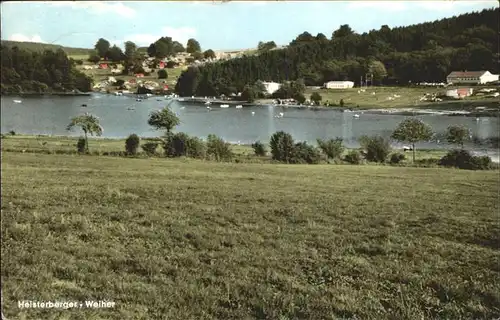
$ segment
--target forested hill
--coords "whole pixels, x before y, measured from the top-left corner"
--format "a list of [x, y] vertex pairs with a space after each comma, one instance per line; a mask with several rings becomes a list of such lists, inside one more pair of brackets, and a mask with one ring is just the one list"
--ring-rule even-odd
[[18, 41], [2, 40], [1, 42], [1, 46], [5, 46], [10, 48], [17, 47], [20, 49], [25, 50], [36, 52], [43, 52], [46, 50], [56, 51], [61, 48], [67, 55], [87, 55], [91, 54], [93, 50], [91, 49], [80, 48], [64, 47], [60, 45], [32, 42], [22, 42]]
[[336, 80], [350, 80], [359, 83], [362, 76], [369, 72], [373, 74], [375, 83], [405, 85], [411, 82], [432, 82], [445, 80], [448, 73], [454, 70], [488, 70], [493, 73], [498, 73], [499, 59], [499, 40], [498, 36], [499, 18], [499, 9], [495, 8], [426, 23], [391, 29], [387, 26], [361, 34], [356, 34], [347, 24], [332, 33], [330, 39], [321, 33], [315, 36], [305, 32], [292, 41], [287, 48], [264, 52], [257, 56], [251, 56], [208, 64], [198, 67], [191, 67], [182, 74], [176, 86], [177, 93], [184, 96], [198, 95], [205, 96], [231, 93], [236, 90], [241, 91], [246, 85], [253, 84], [257, 80], [282, 82], [286, 80], [304, 79], [306, 85], [320, 85], [327, 81]]
[[61, 48], [55, 51], [49, 50], [42, 52], [20, 49], [16, 46], [12, 47], [2, 45], [0, 53], [1, 61], [1, 94], [41, 93], [60, 92], [68, 92], [76, 89], [85, 92], [91, 91], [92, 80], [88, 77], [76, 69], [74, 60], [68, 58], [65, 52]]

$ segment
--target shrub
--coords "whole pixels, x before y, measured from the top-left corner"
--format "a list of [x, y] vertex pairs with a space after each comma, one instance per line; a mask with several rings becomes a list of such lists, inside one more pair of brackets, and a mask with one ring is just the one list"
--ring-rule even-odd
[[169, 61], [166, 63], [166, 67], [169, 68], [174, 68], [177, 64], [177, 63], [173, 61]]
[[265, 145], [259, 141], [256, 141], [253, 145], [252, 143], [252, 147], [254, 151], [255, 155], [260, 156], [264, 156], [268, 153], [267, 152]]
[[169, 151], [167, 155], [175, 157], [185, 156], [195, 158], [204, 158], [206, 154], [206, 147], [204, 142], [200, 139], [196, 137], [191, 137], [185, 133], [180, 132], [175, 134], [171, 135], [170, 139], [165, 140], [170, 144], [164, 149]]
[[361, 164], [362, 160], [361, 154], [360, 152], [356, 150], [352, 150], [344, 157], [344, 161], [345, 161], [352, 164]]
[[81, 137], [80, 137], [78, 141], [76, 147], [77, 145], [77, 151], [80, 153], [85, 153], [86, 147], [86, 142], [85, 138]]
[[331, 139], [327, 140], [317, 139], [317, 141], [318, 145], [322, 152], [326, 155], [328, 159], [335, 159], [340, 157], [344, 151], [344, 147], [342, 143], [342, 139], [341, 138], [337, 138], [335, 139]]
[[309, 145], [305, 142], [299, 142], [294, 145], [291, 158], [289, 163], [298, 164], [305, 164], [303, 163], [312, 164], [316, 164], [320, 162], [320, 153], [318, 149], [311, 145]]
[[165, 69], [160, 69], [157, 73], [158, 75], [158, 79], [166, 79], [168, 78], [168, 74], [166, 70]]
[[215, 158], [216, 161], [231, 160], [233, 156], [229, 143], [225, 142], [223, 139], [212, 134], [209, 134], [207, 141], [207, 156]]
[[378, 162], [382, 163], [386, 161], [387, 158], [391, 151], [390, 144], [388, 140], [380, 136], [376, 136], [372, 137], [363, 136], [360, 140], [361, 145], [366, 152], [366, 160], [373, 162]]
[[125, 143], [125, 147], [126, 153], [130, 155], [134, 155], [138, 153], [137, 152], [140, 142], [140, 138], [135, 134], [131, 134], [126, 140]]
[[156, 150], [158, 146], [158, 143], [156, 142], [147, 142], [141, 146], [144, 152], [149, 155], [153, 155], [156, 154]]
[[392, 164], [398, 164], [402, 161], [406, 159], [406, 156], [404, 154], [400, 153], [395, 153], [391, 155], [390, 162]]
[[14, 130], [10, 130], [12, 131], [9, 131], [9, 134], [13, 136], [17, 134], [16, 133]]
[[293, 139], [291, 135], [283, 131], [275, 132], [271, 137], [270, 142], [270, 147], [271, 151], [272, 159], [282, 162], [289, 163], [293, 153], [294, 143]]
[[453, 167], [461, 169], [476, 170], [485, 170], [490, 169], [492, 163], [490, 157], [486, 156], [474, 156], [470, 154], [467, 150], [462, 149], [458, 150], [453, 150], [449, 151], [446, 155], [439, 160], [439, 165], [447, 167]]

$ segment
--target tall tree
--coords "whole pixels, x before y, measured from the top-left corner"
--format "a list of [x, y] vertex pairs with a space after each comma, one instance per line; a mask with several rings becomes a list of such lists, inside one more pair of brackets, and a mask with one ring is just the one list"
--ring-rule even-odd
[[186, 51], [189, 53], [199, 52], [201, 51], [201, 47], [198, 41], [192, 38], [187, 41]]
[[132, 61], [137, 57], [137, 46], [134, 42], [130, 41], [126, 41], [125, 44], [125, 55], [127, 60]]
[[110, 42], [103, 38], [100, 38], [95, 45], [95, 49], [100, 57], [103, 58], [105, 57], [108, 52], [108, 51], [110, 48]]
[[433, 135], [431, 127], [420, 120], [415, 118], [407, 118], [399, 124], [395, 131], [392, 133], [391, 138], [401, 142], [408, 142], [412, 144], [413, 158], [413, 162], [415, 162], [415, 153], [416, 149], [415, 147], [415, 143], [422, 141], [430, 140]]
[[88, 134], [93, 135], [102, 136], [103, 129], [99, 122], [99, 119], [95, 116], [89, 113], [85, 113], [84, 115], [77, 116], [72, 118], [70, 123], [67, 127], [67, 130], [71, 130], [75, 127], [80, 127], [84, 133], [85, 137], [85, 149], [87, 153], [89, 151], [88, 144]]

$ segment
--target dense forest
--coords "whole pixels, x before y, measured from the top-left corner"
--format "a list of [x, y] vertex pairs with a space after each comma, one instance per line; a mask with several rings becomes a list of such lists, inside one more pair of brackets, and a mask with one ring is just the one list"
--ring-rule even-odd
[[358, 84], [366, 74], [373, 74], [373, 84], [396, 85], [405, 85], [418, 82], [438, 82], [445, 81], [446, 75], [455, 70], [488, 70], [493, 73], [498, 73], [499, 65], [499, 8], [494, 8], [431, 22], [392, 29], [385, 25], [378, 29], [358, 35], [347, 24], [332, 33], [330, 40], [323, 33], [314, 36], [307, 32], [302, 33], [285, 48], [263, 52], [255, 56], [250, 56], [188, 68], [180, 77], [176, 86], [176, 92], [183, 96], [197, 95], [202, 96], [224, 94], [243, 90], [246, 85], [254, 84], [257, 80], [281, 82], [291, 80], [303, 79], [306, 85], [321, 85], [325, 82], [335, 80], [350, 80]]
[[75, 68], [75, 61], [68, 58], [64, 50], [59, 48], [55, 51], [51, 50], [46, 50], [42, 52], [21, 49], [2, 45], [0, 54], [1, 56], [1, 94], [61, 92], [66, 92], [74, 90], [85, 92], [91, 91], [92, 84], [92, 80]]
[[17, 47], [20, 49], [39, 52], [42, 53], [47, 50], [55, 51], [61, 48], [68, 55], [87, 55], [91, 53], [92, 49], [81, 48], [65, 47], [60, 45], [43, 43], [33, 42], [26, 42], [5, 40], [1, 40], [1, 45], [4, 46], [11, 47], [9, 48]]

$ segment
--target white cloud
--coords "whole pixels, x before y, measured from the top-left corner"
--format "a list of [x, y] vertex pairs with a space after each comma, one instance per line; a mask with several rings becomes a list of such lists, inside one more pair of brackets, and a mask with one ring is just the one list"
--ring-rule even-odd
[[159, 33], [151, 34], [132, 34], [127, 36], [122, 42], [129, 41], [133, 42], [139, 46], [149, 45], [157, 40], [163, 36], [171, 37], [175, 41], [182, 43], [185, 47], [188, 39], [196, 36], [197, 32], [195, 28], [189, 27], [182, 27], [176, 28], [167, 26], [162, 28]]
[[97, 14], [114, 13], [121, 16], [126, 17], [132, 17], [136, 15], [136, 11], [120, 2], [88, 1], [50, 1], [49, 4], [53, 6], [66, 7], [71, 7], [71, 8], [88, 10], [93, 13]]
[[7, 39], [12, 41], [27, 42], [33, 42], [44, 43], [44, 42], [39, 35], [28, 36], [21, 34], [13, 34]]

